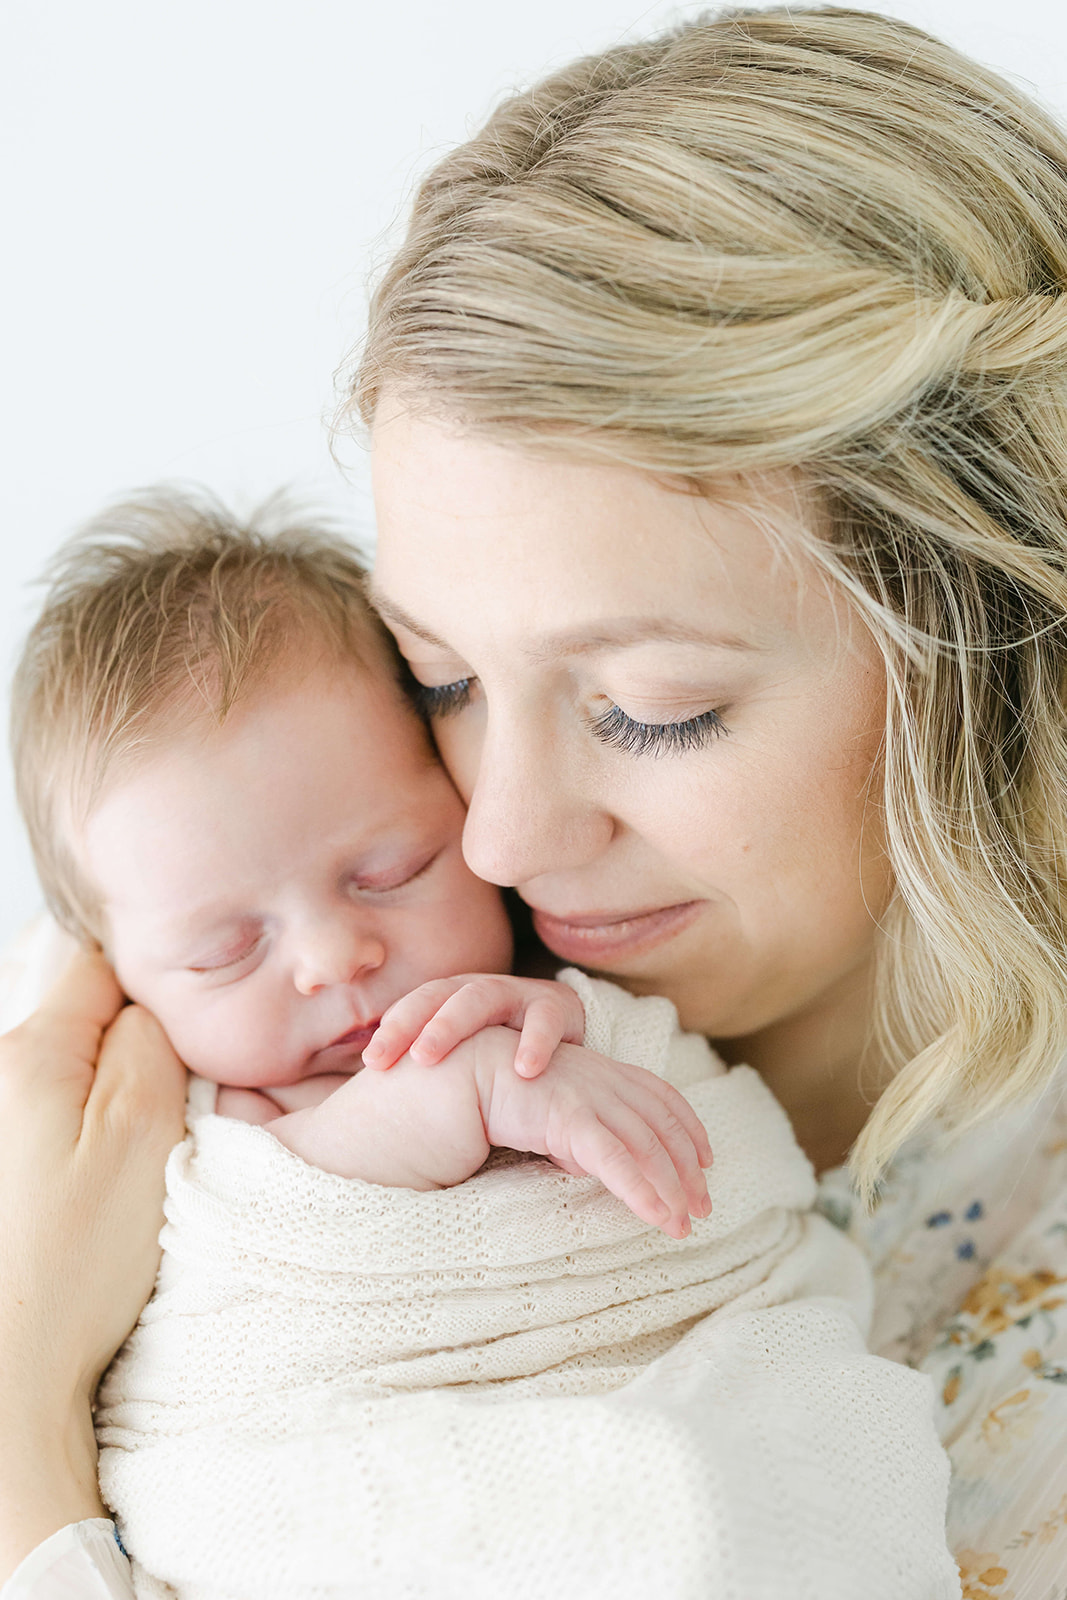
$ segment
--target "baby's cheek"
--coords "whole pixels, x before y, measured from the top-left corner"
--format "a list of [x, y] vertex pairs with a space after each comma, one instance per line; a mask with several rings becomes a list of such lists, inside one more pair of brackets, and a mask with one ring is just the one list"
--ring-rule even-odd
[[284, 1045], [284, 1035], [272, 1028], [270, 1016], [263, 1007], [247, 1002], [244, 997], [235, 993], [185, 997], [181, 1003], [167, 1007], [173, 1013], [170, 1025], [165, 1015], [160, 1018], [178, 1054], [191, 1071], [214, 1082], [241, 1088], [258, 1088], [270, 1083], [272, 1066], [276, 1069], [279, 1047]]
[[513, 933], [501, 894], [496, 888], [475, 878], [466, 888], [466, 894], [449, 923], [445, 944], [450, 965], [441, 971], [510, 972], [513, 964]]

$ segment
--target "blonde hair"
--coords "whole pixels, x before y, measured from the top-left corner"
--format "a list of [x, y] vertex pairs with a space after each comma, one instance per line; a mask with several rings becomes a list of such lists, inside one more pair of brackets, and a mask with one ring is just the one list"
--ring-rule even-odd
[[675, 475], [714, 490], [716, 476], [794, 468], [821, 508], [807, 547], [847, 590], [883, 649], [889, 681], [883, 814], [897, 891], [880, 939], [875, 1041], [895, 1072], [853, 1151], [853, 1169], [865, 1194], [907, 1135], [938, 1114], [962, 1126], [1046, 1085], [1067, 1042], [1067, 713], [1067, 138], [1043, 111], [1011, 85], [911, 26], [863, 11], [788, 9], [728, 12], [579, 62], [501, 105], [478, 134], [439, 163], [420, 188], [406, 240], [378, 288], [349, 404], [369, 421], [386, 382], [409, 404], [515, 445]]
[[277, 670], [322, 658], [393, 670], [389, 640], [365, 598], [365, 570], [346, 540], [326, 527], [298, 517], [278, 495], [242, 524], [203, 491], [154, 490], [108, 507], [63, 548], [51, 566], [45, 605], [27, 640], [13, 682], [11, 732], [17, 795], [49, 907], [61, 924], [85, 942], [102, 937], [99, 897], [78, 864], [71, 834], [90, 812], [105, 782], [199, 719], [221, 725], [233, 708]]

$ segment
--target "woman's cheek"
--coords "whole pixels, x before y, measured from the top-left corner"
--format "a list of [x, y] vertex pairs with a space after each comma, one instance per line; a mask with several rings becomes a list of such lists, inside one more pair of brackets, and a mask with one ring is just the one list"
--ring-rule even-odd
[[440, 718], [434, 723], [433, 734], [439, 753], [452, 781], [465, 803], [468, 805], [476, 784], [481, 757], [482, 739], [481, 717], [472, 713], [451, 718]]

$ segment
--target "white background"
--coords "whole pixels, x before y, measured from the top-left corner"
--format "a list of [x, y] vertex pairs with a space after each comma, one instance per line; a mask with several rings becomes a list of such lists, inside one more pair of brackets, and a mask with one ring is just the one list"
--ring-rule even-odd
[[[416, 175], [433, 157], [474, 129], [497, 98], [562, 61], [704, 9], [702, 5], [613, 0], [80, 0], [4, 0], [0, 33], [0, 182], [2, 361], [0, 509], [0, 665], [5, 683], [34, 602], [30, 584], [54, 546], [106, 498], [160, 479], [203, 481], [244, 509], [281, 483], [293, 484], [346, 511], [357, 534], [371, 531], [365, 463], [356, 450], [345, 479], [330, 461], [323, 422], [333, 403], [332, 371], [360, 332], [368, 274], [380, 262]], [[889, 8], [1018, 78], [1067, 115], [1067, 6], [1057, 0], [916, 0]], [[3, 763], [0, 785], [0, 940], [36, 908], [37, 894]]]

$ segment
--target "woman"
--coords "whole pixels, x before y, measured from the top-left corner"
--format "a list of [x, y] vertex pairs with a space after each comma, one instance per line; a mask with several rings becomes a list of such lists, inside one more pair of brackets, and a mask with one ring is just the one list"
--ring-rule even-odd
[[[967, 1597], [1046, 1595], [1067, 1570], [1067, 1336], [1058, 1288], [1067, 1278], [1067, 1140], [1054, 1112], [1067, 1015], [1065, 712], [1067, 593], [1067, 139], [1017, 91], [911, 28], [859, 12], [760, 12], [702, 24], [577, 65], [503, 105], [482, 133], [440, 164], [421, 191], [407, 242], [378, 292], [353, 398], [374, 429], [380, 538], [376, 588], [469, 810], [466, 850], [476, 871], [520, 889], [550, 950], [677, 1003], [682, 1021], [765, 1074], [823, 1177], [823, 1206], [867, 1247], [879, 1288], [872, 1348], [934, 1374], [940, 1427], [955, 1467], [948, 1532]], [[41, 1397], [12, 1402], [12, 1439], [62, 1425], [86, 1438], [85, 1393], [106, 1352], [100, 1330], [91, 1357], [62, 1363], [49, 1407], [49, 1364], [35, 1363]], [[94, 1507], [82, 1474], [45, 1462], [23, 1503], [23, 1545]], [[61, 1199], [7, 1272], [30, 1296], [19, 1313], [50, 1346], [62, 1321], [33, 1265], [64, 1229]], [[10, 1091], [68, 1053], [9, 1043]], [[69, 1121], [91, 1081], [85, 1065], [50, 1091]], [[66, 991], [60, 1004], [83, 1030], [84, 1001]], [[105, 1153], [86, 1152], [100, 1187], [111, 1177]], [[848, 1152], [865, 1215], [839, 1166]]]

